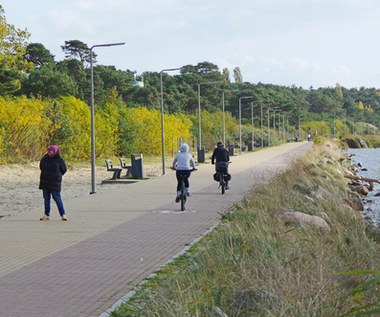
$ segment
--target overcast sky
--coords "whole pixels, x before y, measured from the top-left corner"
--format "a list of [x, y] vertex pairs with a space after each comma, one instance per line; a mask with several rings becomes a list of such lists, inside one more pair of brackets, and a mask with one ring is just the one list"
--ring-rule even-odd
[[56, 62], [64, 58], [61, 48], [65, 40], [79, 40], [89, 45], [117, 42], [127, 42], [123, 47], [96, 48], [98, 64], [113, 65], [119, 69], [136, 71], [140, 74], [146, 71], [157, 71], [207, 61], [218, 65], [219, 69], [228, 68], [231, 74], [235, 67], [240, 67], [244, 81], [268, 83], [277, 85], [311, 87], [333, 87], [338, 83], [347, 88], [371, 87], [380, 88], [380, 1], [376, 0], [184, 0], [37, 0], [31, 1], [1, 0], [7, 21], [20, 29], [26, 29], [31, 33], [30, 42], [41, 43], [55, 56]]

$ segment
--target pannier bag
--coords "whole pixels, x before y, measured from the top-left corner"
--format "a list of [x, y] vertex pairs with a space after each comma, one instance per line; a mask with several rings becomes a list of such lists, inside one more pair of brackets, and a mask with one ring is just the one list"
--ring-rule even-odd
[[[231, 180], [231, 174], [225, 174], [224, 177], [224, 181], [227, 182]], [[220, 181], [219, 178], [219, 173], [215, 173], [213, 176], [214, 180], [219, 182]]]
[[225, 174], [224, 176], [224, 180], [227, 182], [231, 180], [231, 174]]

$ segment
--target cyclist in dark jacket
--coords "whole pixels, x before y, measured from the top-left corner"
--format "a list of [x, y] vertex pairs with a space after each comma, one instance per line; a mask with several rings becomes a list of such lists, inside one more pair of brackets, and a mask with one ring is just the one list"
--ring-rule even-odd
[[230, 174], [228, 174], [228, 168], [229, 160], [230, 160], [228, 151], [224, 148], [224, 144], [222, 142], [218, 142], [216, 147], [213, 152], [211, 159], [211, 163], [214, 164], [215, 162], [215, 168], [216, 172], [221, 172], [228, 175], [228, 179], [226, 181], [226, 189], [229, 189], [228, 182], [230, 178]]
[[47, 152], [41, 160], [40, 163], [40, 171], [41, 169], [39, 188], [43, 190], [44, 206], [44, 215], [39, 219], [43, 221], [49, 220], [50, 214], [50, 202], [52, 196], [56, 203], [59, 213], [63, 221], [67, 221], [67, 219], [60, 192], [61, 190], [62, 176], [66, 173], [67, 169], [64, 159], [60, 155], [58, 150], [58, 146], [54, 145], [50, 145]]

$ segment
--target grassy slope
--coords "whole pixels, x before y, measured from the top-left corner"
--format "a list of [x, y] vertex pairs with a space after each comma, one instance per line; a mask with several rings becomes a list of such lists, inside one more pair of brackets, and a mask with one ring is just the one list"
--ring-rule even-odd
[[[347, 181], [342, 175], [342, 170], [350, 164], [348, 160], [339, 160], [344, 154], [332, 143], [315, 147], [313, 151], [300, 161], [294, 162], [291, 170], [273, 180], [270, 184], [256, 187], [239, 208], [226, 215], [217, 229], [195, 246], [189, 252], [166, 267], [144, 285], [128, 303], [111, 315], [114, 316], [274, 316], [359, 316], [366, 312], [368, 316], [380, 315], [379, 289], [380, 245], [374, 233], [362, 219], [360, 212], [351, 210], [343, 201], [349, 197]], [[280, 216], [283, 209], [302, 212], [323, 217], [330, 224], [330, 231], [286, 225]]]

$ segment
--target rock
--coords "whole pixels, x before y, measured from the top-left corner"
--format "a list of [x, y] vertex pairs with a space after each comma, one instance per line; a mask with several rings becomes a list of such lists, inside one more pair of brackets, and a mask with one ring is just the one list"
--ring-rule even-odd
[[359, 193], [357, 194], [366, 195], [364, 196], [368, 195], [369, 190], [367, 189], [369, 188], [363, 185], [359, 185], [357, 186], [352, 186], [351, 188], [353, 191]]
[[365, 184], [362, 186], [368, 187], [366, 188], [370, 191], [373, 191], [374, 189], [374, 183], [373, 182], [369, 182], [369, 184]]
[[322, 187], [320, 186], [314, 186], [312, 196], [313, 196], [317, 199], [325, 199], [331, 197], [332, 194], [328, 191]]
[[350, 192], [349, 195], [348, 199], [345, 199], [344, 202], [349, 206], [355, 210], [359, 211], [363, 211], [364, 210], [364, 206], [361, 198], [359, 194], [355, 192]]
[[318, 216], [315, 216], [300, 212], [285, 211], [282, 215], [283, 219], [284, 219], [286, 224], [294, 225], [295, 224], [300, 226], [301, 227], [305, 227], [310, 226], [327, 231], [331, 230], [329, 225], [325, 220]]

